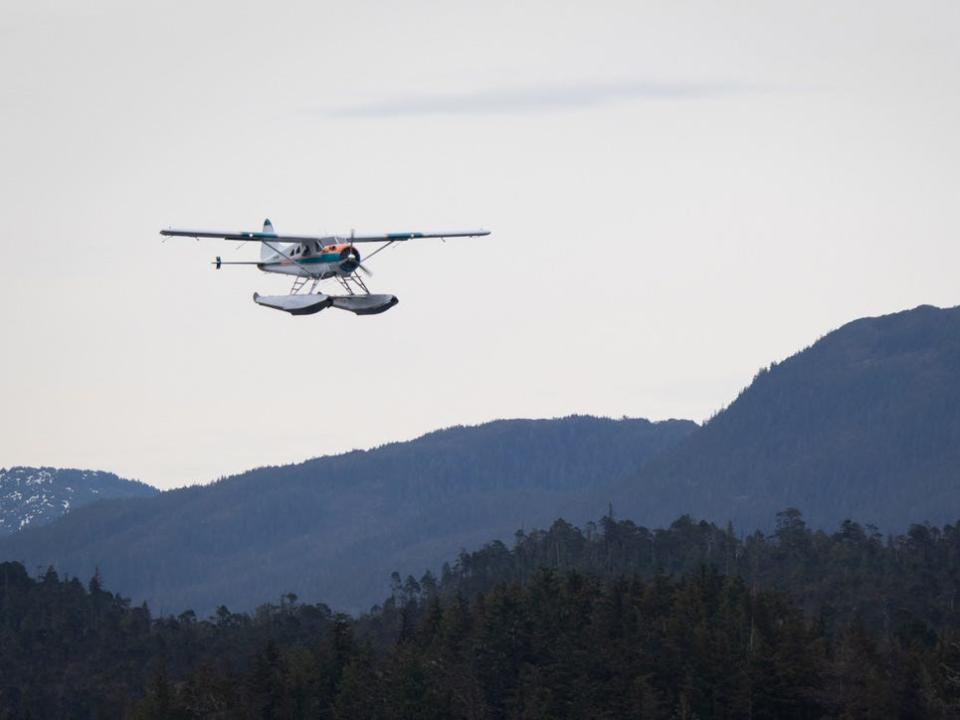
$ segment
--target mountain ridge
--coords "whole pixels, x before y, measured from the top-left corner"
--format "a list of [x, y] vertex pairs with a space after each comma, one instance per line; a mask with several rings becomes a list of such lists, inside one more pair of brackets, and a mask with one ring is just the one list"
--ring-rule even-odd
[[149, 497], [159, 493], [157, 489], [142, 482], [125, 479], [105, 471], [65, 468], [21, 466], [0, 469], [0, 536], [19, 531], [29, 526], [36, 526], [54, 521], [69, 511], [99, 500], [120, 497]]
[[259, 468], [206, 485], [171, 490], [145, 501], [113, 501], [77, 511], [41, 531], [28, 529], [0, 541], [0, 557], [23, 560], [28, 567], [54, 565], [59, 571], [84, 578], [98, 569], [113, 586], [162, 610], [191, 607], [200, 612], [230, 596], [247, 609], [270, 598], [257, 593], [285, 585], [304, 598], [318, 598], [335, 606], [359, 609], [380, 598], [391, 570], [420, 574], [458, 551], [497, 538], [509, 540], [518, 527], [549, 525], [564, 501], [613, 477], [628, 477], [653, 456], [698, 427], [691, 421], [618, 420], [573, 416], [555, 420], [502, 420], [468, 428], [451, 428], [429, 433], [416, 440], [318, 458], [293, 465]]
[[921, 308], [849, 322], [791, 357], [762, 369], [729, 406], [701, 426], [689, 421], [614, 420], [576, 416], [553, 420], [506, 420], [434, 431], [413, 440], [280, 466], [268, 466], [203, 485], [165, 492], [152, 499], [107, 501], [81, 509], [44, 528], [28, 528], [0, 541], [0, 559], [24, 560], [28, 567], [52, 565], [74, 576], [90, 575], [98, 567], [114, 587], [163, 611], [191, 607], [201, 613], [227, 598], [244, 610], [266, 600], [262, 593], [282, 586], [304, 598], [355, 611], [380, 598], [391, 570], [419, 575], [455, 553], [496, 539], [509, 542], [518, 528], [549, 527], [558, 516], [577, 524], [598, 518], [612, 504], [617, 515], [656, 528], [685, 513], [721, 524], [731, 521], [739, 532], [769, 531], [778, 511], [798, 507], [811, 527], [825, 529], [851, 518], [893, 532], [918, 522], [950, 523], [960, 515], [960, 308]]
[[[769, 528], [769, 518], [787, 506], [798, 507], [815, 527], [831, 527], [851, 516], [894, 532], [914, 523], [955, 521], [960, 514], [960, 307], [943, 309], [925, 304], [913, 309], [849, 322], [791, 357], [762, 369], [730, 405], [675, 447], [654, 460], [628, 482], [614, 482], [609, 490], [638, 521], [654, 524], [666, 522], [682, 498], [688, 513], [746, 528]], [[660, 505], [660, 512], [651, 512], [635, 491], [639, 488]]]

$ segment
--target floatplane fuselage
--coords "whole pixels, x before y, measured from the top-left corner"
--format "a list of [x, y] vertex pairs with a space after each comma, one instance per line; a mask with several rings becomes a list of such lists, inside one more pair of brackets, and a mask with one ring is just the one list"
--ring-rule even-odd
[[361, 256], [356, 247], [348, 243], [323, 245], [319, 242], [299, 244], [286, 250], [288, 257], [275, 252], [272, 257], [257, 263], [257, 268], [265, 272], [329, 279], [338, 276], [346, 278], [352, 276], [361, 266]]

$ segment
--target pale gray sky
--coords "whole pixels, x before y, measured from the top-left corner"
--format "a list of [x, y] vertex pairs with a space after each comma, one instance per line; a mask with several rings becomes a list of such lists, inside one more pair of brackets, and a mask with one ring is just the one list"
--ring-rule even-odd
[[[0, 270], [0, 463], [99, 467], [163, 487], [209, 481], [231, 472], [410, 437], [449, 424], [579, 413], [703, 419], [732, 400], [760, 366], [787, 356], [847, 320], [924, 304], [960, 304], [960, 5], [956, 2], [407, 2], [403, 3], [49, 2], [3, 0], [0, 21], [0, 197], [4, 226]], [[159, 240], [161, 226], [257, 228], [265, 216], [282, 232], [421, 230], [484, 226], [495, 231], [489, 239], [411, 243], [375, 257], [373, 288], [400, 296], [400, 305], [379, 317], [356, 317], [335, 310], [296, 319], [254, 305], [252, 292], [286, 292], [286, 280], [247, 269], [212, 271], [210, 258], [253, 259], [258, 249], [213, 241]]]

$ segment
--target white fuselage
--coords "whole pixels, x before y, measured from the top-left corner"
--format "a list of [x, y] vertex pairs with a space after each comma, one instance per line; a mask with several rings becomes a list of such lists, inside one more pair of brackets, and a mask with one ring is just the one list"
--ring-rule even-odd
[[262, 259], [258, 266], [260, 270], [267, 272], [318, 278], [328, 278], [337, 276], [348, 277], [356, 271], [360, 261], [359, 252], [350, 244], [321, 245], [316, 242], [293, 245], [283, 248]]

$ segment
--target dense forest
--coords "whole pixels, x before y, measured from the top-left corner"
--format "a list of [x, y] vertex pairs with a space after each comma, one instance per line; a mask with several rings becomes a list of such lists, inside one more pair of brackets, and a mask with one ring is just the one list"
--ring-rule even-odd
[[85, 583], [48, 571], [33, 579], [19, 563], [0, 563], [0, 718], [54, 717], [209, 718], [960, 718], [960, 526], [914, 526], [904, 535], [886, 536], [848, 520], [831, 533], [809, 529], [796, 509], [779, 513], [774, 533], [738, 536], [734, 529], [682, 517], [666, 529], [651, 530], [609, 517], [580, 529], [560, 520], [544, 531], [518, 532], [511, 548], [497, 541], [421, 578], [393, 576], [391, 596], [356, 619], [284, 593], [252, 614], [237, 614], [222, 606], [207, 618], [188, 612], [161, 618], [104, 589], [98, 575]]

